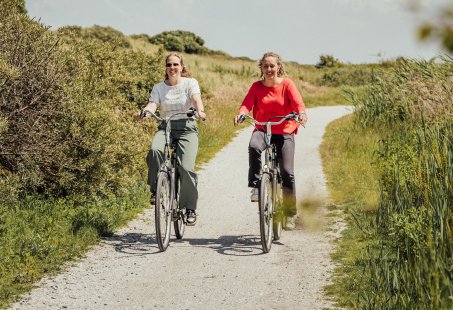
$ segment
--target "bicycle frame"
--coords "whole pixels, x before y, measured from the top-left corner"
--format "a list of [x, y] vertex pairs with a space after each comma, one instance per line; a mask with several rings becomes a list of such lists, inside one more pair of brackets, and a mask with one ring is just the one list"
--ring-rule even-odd
[[[168, 173], [170, 177], [171, 189], [170, 193], [173, 200], [177, 195], [179, 190], [177, 180], [177, 174], [178, 162], [176, 154], [176, 142], [172, 140], [171, 135], [171, 122], [175, 116], [184, 115], [191, 117], [197, 115], [195, 109], [190, 109], [186, 112], [181, 112], [172, 114], [164, 119], [158, 116], [154, 113], [147, 110], [142, 112], [142, 115], [150, 114], [157, 120], [166, 123], [165, 134], [164, 159], [162, 164], [158, 170]], [[173, 214], [173, 221], [178, 214]], [[172, 210], [177, 209], [177, 206], [173, 206]]]
[[[263, 150], [265, 154], [265, 161], [262, 167], [262, 173], [269, 173], [272, 178], [273, 197], [277, 197], [277, 185], [280, 177], [278, 169], [277, 154], [276, 146], [271, 142], [272, 134], [271, 130], [272, 126], [278, 125], [287, 120], [294, 119], [298, 122], [298, 117], [296, 113], [293, 112], [285, 116], [276, 116], [272, 118], [265, 122], [258, 122], [252, 117], [248, 115], [243, 115], [244, 119], [246, 118], [251, 120], [256, 128], [256, 125], [265, 126], [266, 129], [264, 139], [267, 147]], [[281, 119], [275, 122], [271, 122], [272, 119]]]
[[[272, 237], [271, 228], [273, 232], [274, 240], [278, 240], [281, 235], [281, 231], [284, 226], [284, 219], [282, 207], [281, 207], [283, 198], [282, 189], [282, 179], [279, 170], [276, 145], [272, 141], [272, 133], [271, 129], [273, 125], [280, 125], [283, 121], [293, 119], [298, 121], [298, 115], [294, 112], [284, 116], [277, 116], [272, 118], [265, 122], [258, 122], [252, 117], [247, 115], [243, 115], [239, 118], [239, 122], [249, 118], [257, 130], [256, 125], [264, 126], [266, 130], [264, 136], [265, 146], [264, 153], [265, 159], [262, 165], [260, 175], [259, 199], [258, 203], [260, 220], [260, 224], [261, 244], [265, 253], [269, 253], [272, 242]], [[276, 118], [281, 120], [272, 123], [272, 120]]]

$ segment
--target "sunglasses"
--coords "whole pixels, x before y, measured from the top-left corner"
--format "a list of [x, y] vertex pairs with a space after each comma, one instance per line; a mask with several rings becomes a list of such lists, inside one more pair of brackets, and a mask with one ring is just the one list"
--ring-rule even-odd
[[166, 63], [166, 67], [173, 67], [171, 66], [176, 67], [180, 65], [181, 64], [177, 63]]

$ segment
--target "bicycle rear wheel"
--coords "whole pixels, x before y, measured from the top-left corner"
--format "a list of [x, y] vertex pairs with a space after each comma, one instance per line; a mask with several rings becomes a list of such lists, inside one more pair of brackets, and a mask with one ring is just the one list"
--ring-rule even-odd
[[263, 173], [260, 184], [259, 206], [260, 226], [261, 242], [263, 250], [266, 254], [270, 251], [272, 243], [272, 226], [273, 210], [272, 187], [272, 181], [270, 175], [267, 173]]
[[155, 219], [156, 237], [159, 248], [161, 251], [165, 251], [169, 245], [171, 225], [171, 204], [174, 197], [171, 197], [171, 184], [169, 176], [167, 172], [162, 171], [158, 173], [156, 196], [155, 215]]
[[284, 229], [284, 218], [285, 218], [282, 211], [282, 189], [281, 184], [277, 184], [277, 197], [275, 197], [274, 202], [274, 206], [273, 228], [274, 240], [278, 240], [281, 238], [283, 227]]
[[174, 226], [175, 234], [177, 239], [182, 239], [185, 231], [186, 224], [185, 224], [183, 211], [179, 210], [178, 211], [177, 219], [174, 222]]
[[181, 186], [179, 177], [177, 177], [177, 181], [175, 182], [177, 185], [175, 189], [175, 197], [177, 197], [173, 200], [174, 206], [173, 204], [174, 220], [174, 226], [175, 234], [177, 239], [182, 239], [184, 234], [186, 225], [185, 220], [185, 215], [184, 210], [179, 209], [180, 184]]

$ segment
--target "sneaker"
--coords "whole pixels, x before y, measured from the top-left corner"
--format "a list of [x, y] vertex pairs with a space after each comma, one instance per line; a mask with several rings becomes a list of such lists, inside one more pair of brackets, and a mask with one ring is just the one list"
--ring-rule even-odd
[[197, 217], [197, 216], [194, 210], [190, 209], [187, 209], [186, 214], [186, 221], [188, 226], [192, 226], [195, 225]]
[[251, 191], [251, 202], [258, 202], [259, 198], [259, 192], [258, 188], [253, 188]]
[[299, 216], [296, 215], [292, 216], [288, 216], [286, 219], [286, 223], [285, 230], [291, 231], [296, 229], [296, 221], [298, 217]]

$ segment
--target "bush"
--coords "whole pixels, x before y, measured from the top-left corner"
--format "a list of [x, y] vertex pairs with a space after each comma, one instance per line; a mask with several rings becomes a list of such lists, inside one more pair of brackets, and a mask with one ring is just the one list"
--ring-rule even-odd
[[191, 32], [179, 30], [174, 31], [166, 31], [154, 36], [150, 38], [150, 43], [155, 44], [162, 44], [168, 50], [172, 51], [185, 52], [191, 54], [208, 54], [211, 52], [204, 46], [204, 40], [200, 37]]
[[65, 39], [70, 39], [76, 37], [80, 39], [89, 40], [96, 40], [102, 43], [110, 43], [116, 46], [126, 48], [130, 48], [131, 46], [127, 38], [124, 34], [117, 30], [110, 27], [106, 27], [95, 25], [93, 27], [85, 28], [78, 26], [69, 26], [63, 27], [59, 29], [60, 37], [63, 37], [66, 33], [66, 35], [70, 35]]
[[24, 15], [12, 15], [2, 5], [0, 13], [2, 24], [0, 40], [0, 85], [0, 119], [2, 123], [0, 134], [1, 151], [0, 156], [0, 171], [4, 171], [3, 176], [10, 174], [20, 176], [20, 183], [22, 187], [31, 190], [45, 187], [46, 179], [52, 174], [57, 172], [62, 166], [61, 158], [64, 158], [64, 149], [60, 142], [63, 138], [57, 127], [57, 123], [62, 120], [63, 112], [61, 104], [66, 98], [61, 86], [67, 78], [58, 46], [58, 39], [44, 27], [38, 23], [31, 21]]
[[333, 67], [340, 67], [343, 65], [338, 59], [331, 55], [321, 55], [320, 58], [319, 62], [315, 65], [316, 68]]
[[[143, 160], [147, 148], [145, 128], [150, 129], [150, 125], [137, 125], [132, 122], [131, 117], [137, 103], [145, 101], [153, 84], [162, 78], [163, 50], [154, 57], [124, 49], [118, 49], [118, 45], [102, 42], [97, 39], [78, 38], [77, 28], [66, 28], [54, 34], [40, 24], [30, 20], [24, 15], [12, 15], [3, 9], [1, 16], [3, 25], [0, 38], [0, 96], [0, 142], [1, 146], [0, 161], [0, 178], [18, 177], [22, 193], [36, 192], [59, 197], [74, 196], [77, 200], [89, 199], [93, 196], [117, 193], [135, 181], [139, 171], [143, 169]], [[63, 44], [58, 41], [60, 32], [64, 34]]]
[[358, 68], [350, 67], [349, 68], [339, 69], [331, 69], [324, 73], [317, 83], [318, 85], [335, 87], [344, 86], [359, 86], [366, 85], [372, 82], [373, 77], [373, 73], [370, 68], [356, 67]]

